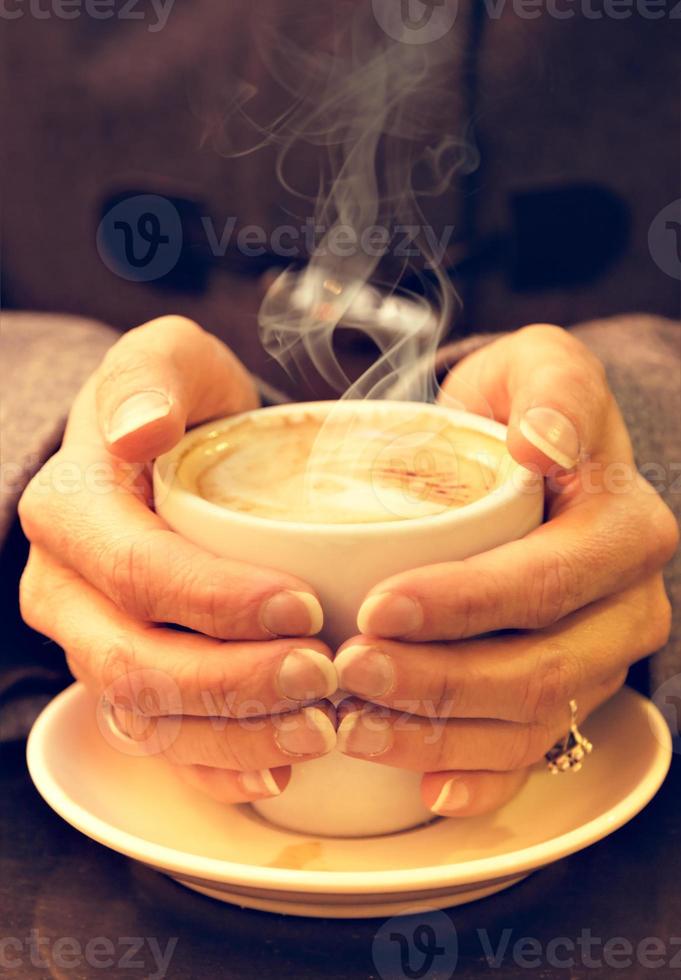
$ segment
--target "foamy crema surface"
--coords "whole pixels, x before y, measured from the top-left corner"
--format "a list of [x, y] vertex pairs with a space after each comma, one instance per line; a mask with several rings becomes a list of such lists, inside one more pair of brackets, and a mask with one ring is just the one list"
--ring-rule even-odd
[[278, 520], [320, 523], [363, 523], [414, 519], [461, 507], [480, 499], [497, 485], [498, 475], [506, 453], [503, 445], [494, 439], [452, 425], [444, 413], [441, 421], [426, 413], [393, 418], [380, 413], [375, 420], [338, 414], [322, 419], [301, 412], [288, 415], [263, 413], [214, 431], [191, 448], [181, 460], [178, 475], [185, 488], [224, 508]]

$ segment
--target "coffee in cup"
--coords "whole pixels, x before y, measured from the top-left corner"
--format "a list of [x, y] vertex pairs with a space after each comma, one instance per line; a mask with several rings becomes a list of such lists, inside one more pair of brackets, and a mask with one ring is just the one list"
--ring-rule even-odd
[[495, 488], [505, 451], [497, 441], [454, 425], [445, 414], [442, 418], [416, 411], [405, 418], [386, 419], [385, 415], [353, 417], [331, 411], [326, 419], [314, 414], [252, 416], [224, 429], [218, 427], [190, 449], [181, 460], [178, 476], [185, 487], [209, 502], [239, 512], [278, 521], [335, 524], [383, 522], [422, 518], [474, 503]]

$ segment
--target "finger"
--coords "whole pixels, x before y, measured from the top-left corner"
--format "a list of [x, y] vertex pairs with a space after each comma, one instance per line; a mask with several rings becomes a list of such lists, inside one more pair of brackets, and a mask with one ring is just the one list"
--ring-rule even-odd
[[627, 588], [666, 563], [675, 551], [677, 535], [673, 519], [660, 499], [648, 493], [622, 494], [602, 492], [586, 495], [579, 507], [566, 508], [547, 523], [523, 538], [466, 560], [423, 567], [399, 574], [378, 584], [365, 599], [357, 616], [361, 634], [417, 640], [458, 639], [500, 629], [545, 629], [586, 604]]
[[290, 779], [291, 767], [282, 767], [257, 771], [249, 771], [239, 772], [196, 765], [194, 766], [176, 766], [174, 772], [191, 787], [224, 804], [238, 804], [278, 796], [286, 787]]
[[[454, 398], [472, 411], [479, 411], [479, 402], [490, 405], [495, 417], [508, 424], [508, 447], [517, 462], [545, 473], [555, 471], [556, 466], [568, 470], [574, 467], [582, 455], [598, 451], [603, 444], [609, 414], [614, 405], [601, 363], [584, 345], [558, 326], [540, 324], [526, 327], [472, 354], [455, 367], [443, 385], [441, 403]], [[629, 451], [628, 442], [622, 429], [622, 446]]]
[[515, 796], [527, 779], [527, 770], [522, 769], [508, 772], [437, 772], [424, 774], [421, 785], [421, 794], [425, 804], [437, 815], [463, 817], [482, 815], [497, 810]]
[[48, 464], [28, 488], [21, 506], [22, 525], [29, 539], [67, 564], [132, 617], [143, 621], [175, 623], [211, 636], [224, 638], [259, 639], [280, 635], [305, 636], [319, 632], [324, 618], [318, 598], [306, 583], [286, 573], [213, 556], [175, 533], [135, 495], [114, 481], [99, 493], [92, 493], [85, 482], [77, 482], [75, 492], [55, 493], [52, 487], [61, 470], [71, 462], [79, 474], [87, 464], [82, 457], [65, 446]]
[[117, 455], [129, 461], [149, 460], [175, 446], [188, 424], [257, 407], [258, 399], [254, 384], [247, 371], [225, 345], [190, 320], [179, 316], [164, 316], [127, 333], [109, 350], [97, 374], [95, 383], [98, 422], [106, 444]]
[[398, 709], [407, 705], [412, 713], [430, 717], [483, 717], [526, 723], [536, 720], [546, 720], [585, 686], [609, 685], [616, 675], [623, 684], [627, 669], [632, 663], [662, 647], [668, 638], [670, 621], [669, 605], [660, 573], [643, 582], [570, 615], [555, 626], [543, 631], [487, 636], [447, 644], [399, 642], [362, 636], [355, 637], [342, 646], [334, 661], [340, 688], [361, 698]]
[[308, 706], [288, 714], [252, 718], [226, 719], [221, 717], [201, 718], [187, 715], [150, 718], [129, 710], [126, 703], [111, 702], [115, 724], [121, 735], [136, 742], [142, 754], [153, 756], [161, 755], [176, 765], [202, 766], [238, 771], [257, 771], [285, 766], [325, 755], [335, 747], [336, 736], [332, 706], [327, 703]]
[[[564, 737], [570, 726], [569, 702], [559, 708], [549, 721], [522, 724], [494, 719], [456, 719], [424, 718], [411, 714], [409, 703], [400, 712], [351, 698], [339, 705], [338, 712], [337, 749], [347, 755], [418, 772], [465, 770], [507, 771], [527, 768], [540, 760], [559, 739]], [[611, 690], [585, 688], [572, 694], [578, 705], [580, 723], [614, 692], [614, 683]]]
[[53, 638], [65, 650], [74, 674], [105, 694], [110, 701], [125, 705], [142, 715], [184, 714], [229, 717], [291, 711], [302, 702], [312, 702], [329, 696], [336, 691], [337, 682], [329, 648], [317, 640], [306, 640], [304, 645], [288, 640], [224, 643], [201, 635], [142, 626], [74, 573], [34, 546], [22, 580], [21, 595], [22, 614], [31, 627]]

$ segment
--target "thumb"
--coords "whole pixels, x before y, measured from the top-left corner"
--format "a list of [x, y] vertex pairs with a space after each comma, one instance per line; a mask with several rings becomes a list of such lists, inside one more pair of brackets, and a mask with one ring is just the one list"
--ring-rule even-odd
[[582, 456], [596, 452], [604, 438], [606, 421], [612, 400], [602, 365], [582, 343], [561, 328], [543, 324], [526, 327], [478, 351], [461, 362], [443, 385], [443, 402], [453, 394], [469, 408], [467, 391], [474, 391], [477, 399], [484, 398], [491, 408], [494, 417], [508, 425], [507, 445], [510, 453], [520, 464], [544, 473], [574, 469]]
[[258, 399], [253, 381], [245, 368], [225, 345], [191, 321], [179, 316], [165, 316], [126, 333], [108, 352], [99, 370], [95, 381], [98, 424], [106, 445], [113, 454], [130, 462], [145, 462], [171, 449], [184, 434], [187, 425], [256, 407]]

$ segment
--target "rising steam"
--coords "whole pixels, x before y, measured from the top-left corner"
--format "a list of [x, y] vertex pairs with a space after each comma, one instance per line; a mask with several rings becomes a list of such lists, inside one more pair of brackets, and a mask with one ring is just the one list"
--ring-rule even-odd
[[[345, 398], [395, 397], [394, 381], [403, 378], [401, 396], [425, 401], [432, 396], [433, 372], [413, 369], [432, 358], [452, 315], [453, 289], [443, 274], [421, 229], [415, 242], [425, 264], [433, 268], [438, 286], [430, 302], [418, 296], [412, 314], [391, 326], [379, 294], [365, 286], [377, 277], [380, 255], [366, 247], [371, 228], [394, 229], [397, 224], [423, 228], [426, 224], [417, 200], [420, 193], [440, 193], [461, 161], [461, 148], [450, 135], [441, 134], [430, 144], [448, 54], [446, 44], [402, 44], [381, 31], [362, 5], [329, 54], [312, 53], [301, 62], [297, 44], [267, 45], [284, 59], [285, 69], [277, 77], [297, 80], [289, 87], [298, 104], [277, 135], [282, 141], [279, 163], [280, 176], [284, 181], [289, 147], [302, 140], [326, 147], [328, 168], [320, 182], [314, 222], [326, 230], [295, 286], [289, 272], [275, 282], [261, 308], [259, 321], [261, 341], [270, 354], [288, 369], [294, 363], [302, 372], [312, 367]], [[341, 368], [333, 346], [334, 332], [340, 321], [361, 325], [382, 353], [367, 371], [352, 384]], [[394, 278], [383, 285], [392, 291], [405, 267], [391, 270]], [[415, 185], [418, 164], [422, 183], [420, 190]], [[404, 379], [409, 376], [412, 390], [405, 390]], [[338, 248], [339, 235], [349, 247]]]
[[[290, 94], [290, 104], [280, 117], [264, 126], [248, 116], [248, 104], [255, 91], [241, 85], [235, 97], [235, 111], [259, 131], [260, 144], [278, 144], [278, 177], [284, 188], [304, 198], [287, 172], [301, 143], [311, 145], [320, 153], [319, 187], [314, 206], [314, 224], [325, 230], [303, 272], [284, 272], [271, 287], [260, 309], [259, 326], [263, 347], [290, 373], [295, 366], [304, 376], [315, 370], [344, 398], [396, 397], [394, 381], [401, 379], [400, 397], [427, 401], [433, 396], [434, 372], [413, 369], [430, 363], [453, 314], [454, 290], [439, 265], [418, 200], [425, 195], [440, 195], [450, 183], [455, 171], [471, 167], [471, 148], [443, 129], [448, 66], [452, 60], [452, 35], [424, 44], [403, 43], [384, 33], [373, 13], [378, 3], [395, 4], [397, 0], [376, 0], [346, 5], [348, 20], [335, 24], [323, 51], [318, 36], [309, 45], [288, 35], [285, 25], [260, 21], [255, 38], [272, 77]], [[436, 280], [425, 297], [413, 296], [415, 305], [405, 320], [403, 304], [383, 298], [395, 290], [409, 260], [388, 269], [375, 248], [367, 247], [373, 228], [393, 230], [399, 224], [420, 229], [414, 243], [420, 268], [430, 268]], [[372, 337], [381, 353], [368, 371], [351, 384], [334, 353], [334, 331], [340, 322], [357, 325]], [[366, 285], [373, 282], [382, 287], [380, 292]], [[412, 382], [405, 384], [405, 369]]]

